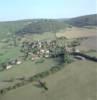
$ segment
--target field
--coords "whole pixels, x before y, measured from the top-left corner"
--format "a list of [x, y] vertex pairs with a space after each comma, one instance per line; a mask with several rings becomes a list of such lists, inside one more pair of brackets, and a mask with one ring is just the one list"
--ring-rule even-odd
[[75, 62], [67, 66], [62, 70], [53, 75], [50, 76], [44, 79], [47, 83], [47, 85], [49, 89], [48, 91], [44, 93], [42, 89], [35, 86], [35, 83], [32, 83], [23, 87], [17, 89], [9, 92], [6, 94], [2, 96], [0, 100], [28, 100], [26, 99], [33, 100], [96, 100], [97, 93], [96, 88], [97, 90], [96, 84], [97, 80], [96, 78], [97, 74], [96, 69], [97, 71], [96, 64], [96, 63], [88, 61], [77, 61], [79, 62]]
[[0, 61], [1, 63], [7, 61], [7, 60], [12, 58], [16, 58], [21, 55], [22, 55], [19, 51], [20, 48], [18, 47], [14, 47], [16, 48], [6, 48], [0, 49]]
[[37, 34], [29, 35], [25, 35], [25, 38], [31, 40], [52, 40], [56, 38], [56, 33], [50, 32], [46, 32], [48, 33]]
[[97, 44], [96, 46], [97, 38], [97, 27], [93, 27], [89, 29], [90, 28], [81, 28], [73, 27], [71, 28], [67, 28], [65, 31], [64, 33], [64, 31], [59, 33], [57, 33], [57, 37], [65, 36], [66, 37], [71, 40], [71, 39], [76, 38], [87, 38], [81, 41], [81, 45], [76, 48], [82, 51], [96, 50], [97, 52]]
[[[19, 78], [23, 77], [28, 78], [28, 77], [36, 75], [36, 74], [50, 69], [51, 67], [56, 66], [58, 65], [58, 61], [55, 59], [44, 59], [44, 62], [42, 63], [35, 63], [40, 60], [32, 61], [34, 62], [30, 61], [26, 61], [23, 63], [19, 65], [14, 65], [12, 69], [11, 67], [11, 69], [0, 72], [0, 89], [1, 89], [7, 86], [11, 86], [19, 81], [19, 80], [16, 79]], [[11, 80], [11, 79], [15, 81], [11, 82], [3, 82], [6, 80]]]
[[32, 62], [33, 61], [26, 61], [22, 64], [18, 65], [14, 65], [12, 69], [6, 70], [2, 72], [0, 72], [0, 80], [14, 78], [23, 76], [27, 77], [32, 76], [40, 72], [50, 69], [52, 67], [57, 65], [58, 63], [56, 60], [52, 59], [44, 59], [44, 62], [42, 63], [36, 63], [37, 60]]
[[78, 49], [85, 51], [93, 50], [97, 51], [97, 45], [96, 44], [97, 40], [97, 36], [93, 36], [89, 37], [86, 39], [82, 41], [80, 46], [78, 46]]
[[64, 31], [57, 33], [58, 38], [59, 37], [64, 36], [70, 39], [73, 38], [87, 37], [92, 37], [90, 36], [94, 37], [92, 36], [97, 36], [97, 27], [89, 28], [91, 29], [85, 28], [71, 27], [73, 28], [67, 28], [65, 31], [64, 33]]

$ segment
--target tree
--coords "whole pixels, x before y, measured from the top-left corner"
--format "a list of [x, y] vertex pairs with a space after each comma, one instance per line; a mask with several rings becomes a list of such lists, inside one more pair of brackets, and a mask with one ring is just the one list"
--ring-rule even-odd
[[42, 82], [41, 80], [38, 80], [39, 85], [46, 91], [48, 91], [48, 88], [46, 82]]
[[12, 35], [13, 45], [16, 46], [17, 46], [16, 39], [16, 35], [14, 34]]
[[70, 61], [70, 57], [69, 53], [65, 52], [64, 55], [64, 61], [65, 63], [69, 63]]
[[2, 70], [6, 69], [6, 63], [1, 63], [1, 67], [4, 69]]
[[74, 52], [76, 47], [80, 45], [80, 42], [78, 40], [74, 40], [71, 44], [73, 50], [72, 51]]
[[70, 54], [67, 49], [67, 44], [65, 44], [64, 51], [64, 62], [66, 63], [70, 63], [71, 62], [71, 58]]

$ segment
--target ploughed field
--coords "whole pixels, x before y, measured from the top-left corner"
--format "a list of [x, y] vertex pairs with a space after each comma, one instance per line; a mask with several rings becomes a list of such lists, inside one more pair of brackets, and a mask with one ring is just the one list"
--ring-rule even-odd
[[55, 34], [58, 34], [55, 36], [60, 37], [65, 37], [71, 40], [71, 39], [78, 38], [86, 38], [81, 41], [81, 45], [77, 47], [79, 48], [78, 49], [82, 50], [83, 51], [96, 50], [97, 52], [97, 27], [93, 26], [95, 27], [85, 28], [87, 27], [82, 28], [78, 27], [74, 27], [65, 29], [65, 30]]
[[97, 27], [93, 26], [95, 27], [88, 28], [84, 28], [76, 27], [68, 28], [61, 32], [57, 33], [58, 38], [59, 37], [64, 36], [70, 39], [72, 38], [76, 38], [87, 37], [92, 37], [90, 36], [94, 37], [92, 36], [97, 36]]
[[80, 46], [78, 46], [79, 49], [84, 51], [93, 50], [97, 51], [97, 36], [93, 36], [89, 37], [86, 37], [88, 38], [82, 41]]

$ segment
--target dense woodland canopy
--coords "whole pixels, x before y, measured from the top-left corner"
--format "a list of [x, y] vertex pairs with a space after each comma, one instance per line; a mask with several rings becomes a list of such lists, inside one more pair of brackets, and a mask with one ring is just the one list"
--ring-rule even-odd
[[38, 34], [46, 32], [56, 32], [60, 30], [65, 28], [66, 27], [66, 23], [62, 22], [58, 20], [42, 19], [38, 19], [40, 20], [33, 20], [31, 24], [30, 22], [30, 24], [26, 26], [22, 29], [16, 32], [18, 34], [24, 34], [29, 33], [32, 34], [30, 33], [34, 34], [32, 33], [36, 34], [34, 33]]

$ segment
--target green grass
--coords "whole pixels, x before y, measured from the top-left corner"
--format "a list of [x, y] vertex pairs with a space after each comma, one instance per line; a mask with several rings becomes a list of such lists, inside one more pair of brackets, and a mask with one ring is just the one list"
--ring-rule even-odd
[[25, 35], [26, 40], [27, 39], [34, 40], [52, 40], [56, 38], [55, 35], [55, 33], [49, 32], [45, 33], [39, 34], [28, 35]]
[[12, 57], [12, 59], [17, 57], [21, 55], [19, 48], [20, 49], [19, 47], [14, 47], [12, 48], [8, 48], [0, 49], [0, 63], [5, 62], [9, 59], [11, 59]]
[[41, 88], [39, 88], [34, 85], [36, 83], [32, 83], [20, 88], [18, 88], [9, 92], [2, 96], [1, 96], [0, 100], [27, 100], [29, 97], [29, 100], [96, 100], [97, 93], [96, 92], [97, 87], [96, 86], [97, 79], [96, 76], [97, 74], [96, 69], [96, 63], [87, 61], [80, 61], [70, 64], [67, 66], [62, 70], [44, 79], [47, 83], [47, 85], [49, 89], [46, 93], [43, 93]]
[[22, 65], [16, 65], [12, 67], [14, 68], [11, 68], [11, 69], [0, 72], [0, 80], [6, 79], [4, 80], [8, 79], [18, 77], [24, 76], [27, 77], [35, 75], [37, 73], [42, 72], [51, 68], [51, 67], [56, 65], [57, 63], [55, 60], [51, 59], [45, 59], [43, 63], [35, 63], [35, 61], [31, 62], [33, 61], [26, 61], [21, 64]]
[[33, 35], [33, 38], [36, 40], [44, 40], [55, 39], [55, 33], [51, 33], [50, 32], [46, 33], [43, 33], [43, 35], [39, 34], [41, 35], [34, 34], [36, 35]]

